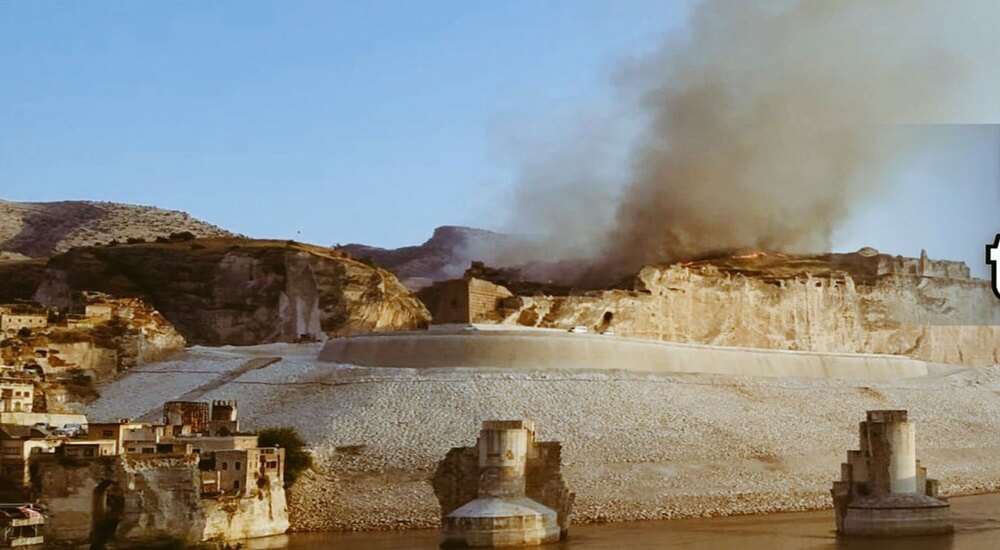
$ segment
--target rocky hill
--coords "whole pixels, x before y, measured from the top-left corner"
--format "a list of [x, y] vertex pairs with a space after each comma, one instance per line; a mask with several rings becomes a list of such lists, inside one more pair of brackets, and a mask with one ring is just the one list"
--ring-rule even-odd
[[365, 258], [396, 273], [409, 288], [416, 290], [436, 281], [460, 277], [474, 260], [492, 262], [498, 252], [517, 241], [511, 236], [480, 229], [458, 226], [442, 226], [435, 229], [430, 239], [419, 245], [388, 249], [358, 244], [343, 245], [337, 248], [357, 258]]
[[31, 257], [45, 257], [66, 251], [73, 247], [103, 244], [113, 241], [125, 242], [129, 239], [151, 240], [181, 232], [189, 232], [201, 238], [232, 236], [230, 232], [194, 218], [183, 212], [150, 207], [106, 202], [70, 201], [39, 203], [13, 202], [0, 200], [0, 259], [18, 259], [20, 255]]
[[330, 249], [286, 241], [266, 241], [237, 238], [220, 238], [76, 248], [43, 262], [39, 260], [0, 263], [0, 302], [31, 298], [47, 306], [68, 307], [81, 291], [96, 291], [119, 297], [142, 297], [150, 303], [194, 345], [242, 345], [324, 338], [329, 335], [374, 331], [409, 329], [426, 325], [430, 318], [426, 309], [393, 274]]

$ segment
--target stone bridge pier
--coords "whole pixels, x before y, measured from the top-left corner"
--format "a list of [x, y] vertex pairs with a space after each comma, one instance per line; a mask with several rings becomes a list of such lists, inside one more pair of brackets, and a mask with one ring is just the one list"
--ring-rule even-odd
[[834, 502], [838, 534], [857, 536], [897, 536], [938, 534], [952, 532], [950, 506], [945, 499], [939, 497], [937, 481], [926, 477], [926, 470], [916, 458], [915, 425], [909, 421], [905, 410], [868, 410], [866, 420], [859, 425], [860, 449], [848, 451], [847, 462], [841, 466], [841, 480], [835, 482], [831, 491]]
[[560, 473], [560, 444], [556, 442], [544, 443], [534, 442], [534, 423], [526, 420], [484, 421], [475, 447], [452, 449], [438, 467], [432, 483], [442, 507], [442, 545], [448, 547], [484, 547], [489, 548], [537, 545], [560, 540], [567, 534], [569, 513], [574, 497], [567, 489]]

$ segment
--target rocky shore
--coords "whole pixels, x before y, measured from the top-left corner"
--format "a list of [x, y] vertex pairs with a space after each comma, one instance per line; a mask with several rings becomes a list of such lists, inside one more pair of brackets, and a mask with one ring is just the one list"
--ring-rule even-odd
[[533, 418], [541, 439], [563, 442], [564, 476], [577, 495], [574, 522], [591, 522], [728, 515], [829, 508], [829, 488], [847, 449], [856, 447], [857, 427], [866, 409], [905, 408], [917, 423], [918, 456], [949, 495], [1000, 490], [1000, 366], [959, 370], [941, 377], [879, 382], [699, 375], [649, 376], [621, 371], [588, 372], [575, 370], [519, 371], [445, 369], [425, 370], [360, 368], [315, 362], [316, 346], [263, 346], [250, 348], [198, 349], [179, 360], [139, 368], [105, 388], [90, 413], [97, 418], [142, 414], [166, 397], [183, 394], [218, 379], [256, 355], [277, 355], [284, 360], [240, 375], [204, 393], [204, 399], [238, 399], [246, 427], [294, 426], [312, 443], [316, 465], [288, 492], [292, 530], [356, 530], [436, 527], [439, 510], [428, 480], [449, 447], [472, 444], [481, 420], [495, 418]]

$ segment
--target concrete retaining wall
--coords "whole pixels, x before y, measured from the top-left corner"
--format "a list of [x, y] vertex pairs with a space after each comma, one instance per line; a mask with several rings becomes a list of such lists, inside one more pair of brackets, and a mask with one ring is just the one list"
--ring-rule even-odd
[[951, 368], [899, 356], [786, 351], [668, 343], [590, 334], [575, 334], [547, 331], [486, 331], [469, 330], [452, 333], [420, 332], [361, 336], [330, 340], [319, 355], [322, 361], [373, 367], [418, 368], [455, 367], [486, 367], [512, 369], [616, 369], [656, 373], [699, 373], [818, 378], [882, 380], [919, 377]]

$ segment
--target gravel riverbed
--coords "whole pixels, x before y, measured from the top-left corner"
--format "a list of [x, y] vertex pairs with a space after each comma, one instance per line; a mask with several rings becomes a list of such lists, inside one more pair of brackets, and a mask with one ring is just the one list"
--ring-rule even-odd
[[[562, 441], [565, 480], [577, 495], [573, 521], [588, 522], [725, 515], [818, 509], [830, 506], [829, 490], [848, 449], [857, 448], [857, 426], [868, 409], [908, 409], [917, 426], [918, 457], [948, 495], [1000, 490], [1000, 367], [957, 369], [951, 375], [889, 382], [877, 382], [708, 375], [650, 376], [622, 371], [447, 369], [424, 370], [363, 368], [316, 362], [317, 345], [277, 345], [246, 348], [197, 348], [170, 362], [147, 365], [102, 388], [102, 397], [87, 411], [93, 420], [140, 416], [156, 410], [164, 400], [193, 395], [203, 400], [238, 399], [244, 429], [293, 425], [312, 444], [316, 465], [289, 491], [292, 530], [360, 530], [437, 526], [438, 506], [428, 481], [436, 464], [452, 446], [473, 445], [482, 419], [529, 418], [536, 421], [539, 439]], [[248, 361], [268, 356], [282, 357], [280, 362], [232, 375]], [[219, 386], [211, 382], [228, 375], [233, 378]]]

